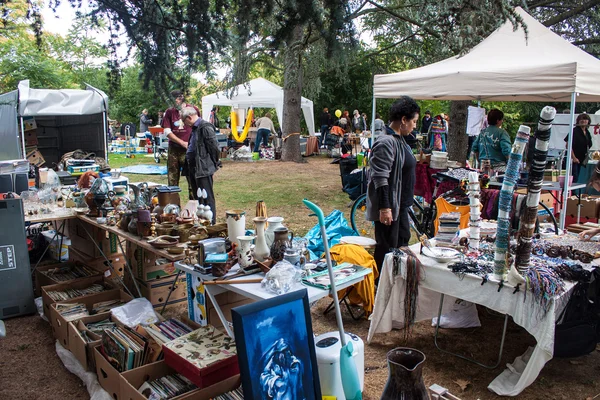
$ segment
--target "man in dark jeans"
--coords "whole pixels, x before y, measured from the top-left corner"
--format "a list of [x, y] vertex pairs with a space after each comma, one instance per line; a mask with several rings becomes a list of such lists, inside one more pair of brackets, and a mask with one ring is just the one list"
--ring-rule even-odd
[[[428, 135], [432, 122], [431, 113], [430, 111], [426, 111], [424, 117], [422, 118], [420, 131], [427, 139], [425, 140], [428, 140], [429, 135]], [[428, 147], [431, 144], [427, 143]]]
[[321, 116], [320, 121], [321, 127], [320, 129], [321, 135], [319, 138], [319, 147], [322, 147], [324, 142], [325, 142], [325, 138], [329, 131], [331, 124], [331, 117], [330, 115], [327, 107], [325, 107]]

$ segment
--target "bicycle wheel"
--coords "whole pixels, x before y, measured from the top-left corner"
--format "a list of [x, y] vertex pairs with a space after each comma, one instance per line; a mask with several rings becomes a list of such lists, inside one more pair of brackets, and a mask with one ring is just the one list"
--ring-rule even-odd
[[352, 229], [360, 236], [367, 237], [375, 239], [375, 227], [373, 222], [367, 220], [366, 215], [366, 199], [368, 195], [364, 194], [357, 198], [354, 202], [351, 209], [351, 214], [350, 216]]

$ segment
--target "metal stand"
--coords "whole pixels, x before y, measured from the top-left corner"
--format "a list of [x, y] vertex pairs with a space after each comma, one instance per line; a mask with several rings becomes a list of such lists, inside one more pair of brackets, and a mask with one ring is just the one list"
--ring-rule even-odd
[[224, 328], [229, 336], [234, 339], [234, 334], [231, 328], [229, 323], [226, 318], [219, 306], [215, 298], [212, 293], [211, 293], [209, 288], [205, 287], [205, 294], [207, 295], [214, 306], [215, 311], [216, 311], [222, 323]]
[[434, 341], [436, 348], [440, 351], [457, 357], [462, 359], [476, 364], [482, 367], [489, 369], [494, 369], [500, 365], [503, 350], [506, 334], [508, 319], [508, 314], [505, 314], [504, 324], [498, 357], [496, 363], [492, 365], [486, 365], [477, 361], [474, 359], [457, 354], [443, 349], [439, 346], [437, 341], [440, 324], [440, 318], [442, 313], [442, 309], [445, 295], [441, 294], [438, 316], [437, 322], [435, 330]]
[[[340, 304], [344, 304], [353, 320], [357, 321], [361, 319], [365, 315], [365, 311], [364, 310], [360, 313], [357, 315], [354, 314], [352, 310], [351, 306], [347, 298], [348, 298], [349, 294], [354, 290], [354, 286], [351, 286], [346, 292], [344, 296], [340, 300]], [[334, 309], [335, 304], [333, 300], [323, 313], [325, 315]]]
[[171, 287], [164, 303], [160, 313], [161, 315], [163, 314], [165, 310], [171, 295], [175, 288], [175, 286], [177, 283], [182, 272], [182, 270], [178, 269], [178, 272], [173, 283], [173, 285], [171, 285]]
[[61, 239], [59, 245], [60, 245], [58, 253], [59, 262], [61, 262], [62, 242], [63, 244], [64, 233], [66, 222], [66, 220], [62, 220], [61, 224], [58, 226], [56, 226], [55, 234], [45, 248], [42, 254], [39, 258], [32, 270], [32, 274], [33, 274], [49, 249], [52, 243], [58, 236], [60, 234]]
[[[89, 232], [85, 226], [85, 224], [81, 224], [82, 227], [92, 242], [98, 250], [107, 263], [112, 272], [118, 277], [118, 279], [128, 293], [134, 297], [136, 297], [127, 287], [124, 282], [122, 278], [115, 271], [109, 258], [105, 254], [97, 243], [95, 239]], [[131, 277], [139, 297], [143, 297], [139, 287], [134, 276], [128, 260], [123, 249], [122, 245], [120, 240], [118, 240], [119, 247], [124, 255], [125, 257], [125, 263], [127, 270]]]

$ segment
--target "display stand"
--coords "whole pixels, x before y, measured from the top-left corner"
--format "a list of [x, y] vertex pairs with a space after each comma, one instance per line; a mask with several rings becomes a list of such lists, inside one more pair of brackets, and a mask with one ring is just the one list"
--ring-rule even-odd
[[60, 260], [60, 252], [62, 251], [62, 247], [66, 223], [68, 220], [76, 218], [76, 214], [71, 214], [62, 216], [50, 215], [44, 216], [25, 216], [24, 220], [27, 226], [28, 224], [45, 223], [54, 223], [55, 227], [55, 233], [50, 242], [46, 245], [42, 254], [37, 261], [35, 265], [32, 269], [32, 274], [33, 274], [49, 249], [52, 243], [58, 236], [60, 233], [59, 254], [59, 262]]

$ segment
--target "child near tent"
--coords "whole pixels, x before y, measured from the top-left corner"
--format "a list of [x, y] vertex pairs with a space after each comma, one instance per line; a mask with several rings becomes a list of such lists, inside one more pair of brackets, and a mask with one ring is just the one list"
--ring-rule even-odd
[[446, 122], [442, 116], [443, 115], [437, 115], [433, 120], [430, 127], [429, 132], [429, 141], [431, 149], [437, 151], [446, 151], [446, 143], [447, 127]]

